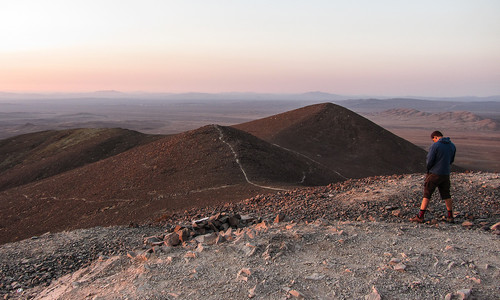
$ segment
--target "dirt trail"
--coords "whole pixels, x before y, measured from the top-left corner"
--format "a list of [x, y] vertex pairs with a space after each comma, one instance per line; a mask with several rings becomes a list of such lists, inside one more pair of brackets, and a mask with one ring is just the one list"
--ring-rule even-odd
[[250, 184], [257, 187], [267, 189], [278, 191], [286, 191], [286, 189], [278, 188], [277, 187], [265, 186], [260, 185], [253, 182], [249, 179], [247, 174], [240, 161], [237, 153], [234, 149], [225, 139], [224, 134], [221, 129], [218, 125], [214, 125], [214, 127], [219, 131], [220, 137], [219, 135], [219, 140], [220, 140], [229, 147], [235, 158], [236, 163], [237, 163], [241, 170], [244, 176], [246, 181]]

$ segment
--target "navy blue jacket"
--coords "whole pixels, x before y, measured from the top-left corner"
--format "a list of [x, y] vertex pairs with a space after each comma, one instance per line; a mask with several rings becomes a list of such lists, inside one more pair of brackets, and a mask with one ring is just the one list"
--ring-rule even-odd
[[427, 155], [426, 161], [428, 173], [440, 175], [449, 175], [451, 171], [451, 165], [454, 161], [456, 150], [455, 145], [451, 142], [449, 137], [443, 137], [438, 141], [432, 144]]

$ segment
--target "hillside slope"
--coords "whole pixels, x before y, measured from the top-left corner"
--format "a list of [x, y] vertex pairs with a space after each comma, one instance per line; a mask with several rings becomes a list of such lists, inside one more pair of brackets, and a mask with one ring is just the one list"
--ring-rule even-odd
[[45, 131], [21, 135], [6, 139], [0, 141], [0, 191], [50, 177], [117, 154], [159, 138], [159, 136], [146, 135], [135, 131], [116, 128], [114, 129], [74, 129], [58, 131]]
[[266, 118], [236, 125], [233, 127], [246, 131], [271, 143], [296, 151], [349, 178], [360, 178], [370, 176], [421, 172], [425, 172], [425, 159], [426, 151], [395, 135], [372, 122], [349, 110], [337, 105], [329, 103], [325, 103], [305, 107]]
[[0, 193], [0, 223], [1, 243], [17, 240], [48, 231], [55, 231], [103, 225], [127, 224], [131, 222], [145, 222], [154, 218], [164, 211], [180, 210], [192, 207], [241, 200], [264, 191], [285, 189], [303, 185], [322, 185], [344, 179], [332, 171], [312, 163], [304, 157], [272, 145], [244, 132], [228, 127], [210, 125], [195, 130], [157, 140], [103, 160], [29, 184], [10, 189]]

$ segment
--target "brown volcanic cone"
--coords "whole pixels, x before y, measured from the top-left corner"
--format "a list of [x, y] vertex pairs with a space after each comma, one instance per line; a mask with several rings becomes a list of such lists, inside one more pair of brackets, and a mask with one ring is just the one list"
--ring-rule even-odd
[[248, 132], [271, 143], [296, 151], [349, 178], [358, 178], [379, 175], [424, 172], [426, 151], [395, 135], [372, 122], [351, 111], [340, 106], [328, 103], [309, 106], [258, 120], [236, 125], [234, 127]]
[[325, 184], [342, 179], [337, 175], [297, 154], [269, 144], [249, 134], [230, 127], [211, 125], [192, 131], [163, 138], [103, 160], [39, 181], [10, 189], [0, 193], [0, 243], [17, 240], [46, 232], [105, 225], [124, 224], [147, 221], [162, 213], [192, 207], [242, 200], [263, 192], [305, 184]]
[[144, 144], [159, 138], [159, 136], [152, 136], [129, 130], [115, 128], [117, 129], [76, 129], [57, 131], [45, 131], [21, 135], [0, 141], [0, 191], [49, 177], [117, 154], [139, 145]]

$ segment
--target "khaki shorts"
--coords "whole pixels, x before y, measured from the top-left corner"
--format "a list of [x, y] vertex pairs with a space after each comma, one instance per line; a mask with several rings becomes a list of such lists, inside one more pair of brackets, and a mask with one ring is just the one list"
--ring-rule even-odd
[[424, 198], [430, 199], [436, 188], [438, 188], [442, 200], [451, 198], [450, 189], [450, 175], [445, 175], [427, 174], [424, 184]]

